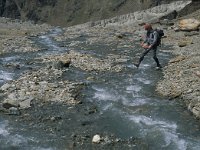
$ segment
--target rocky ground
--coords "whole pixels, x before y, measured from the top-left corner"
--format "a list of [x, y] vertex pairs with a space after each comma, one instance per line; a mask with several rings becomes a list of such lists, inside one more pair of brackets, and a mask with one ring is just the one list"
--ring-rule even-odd
[[[41, 59], [41, 63], [45, 64], [43, 68], [26, 72], [18, 79], [4, 84], [1, 88], [1, 109], [2, 113], [13, 113], [13, 109], [16, 109], [16, 115], [21, 114], [19, 118], [15, 120], [20, 122], [27, 121], [27, 123], [37, 124], [39, 123], [44, 126], [46, 122], [63, 122], [73, 126], [73, 121], [69, 123], [68, 119], [77, 114], [87, 119], [93, 117], [98, 111], [95, 106], [81, 101], [80, 89], [84, 87], [83, 83], [67, 81], [58, 81], [65, 69], [71, 66], [90, 72], [97, 72], [110, 71], [119, 72], [124, 70], [123, 66], [119, 65], [119, 62], [126, 61], [126, 56], [112, 55], [104, 59], [91, 57], [93, 55], [80, 53], [74, 50], [73, 46], [78, 44], [74, 42], [69, 45], [70, 53], [49, 57], [36, 58], [36, 60]], [[165, 30], [166, 36], [163, 40], [163, 44], [173, 47], [173, 50], [164, 50], [173, 53], [174, 57], [164, 69], [163, 67], [164, 79], [158, 83], [157, 90], [159, 93], [172, 99], [178, 98], [182, 98], [188, 108], [196, 117], [200, 118], [200, 90], [199, 86], [200, 76], [200, 55], [199, 44], [200, 34], [199, 30], [188, 32], [178, 30], [178, 22], [181, 18], [180, 19], [159, 21], [153, 23], [153, 27], [159, 27]], [[30, 39], [31, 36], [37, 36], [46, 32], [53, 27], [45, 24], [41, 25], [35, 25], [29, 22], [22, 22], [18, 20], [12, 20], [4, 18], [0, 18], [0, 25], [1, 26], [0, 33], [1, 37], [0, 44], [0, 51], [1, 55], [18, 51], [22, 52], [37, 51], [43, 50], [34, 44]], [[114, 45], [118, 47], [126, 45], [131, 39], [125, 36], [128, 33], [143, 34], [144, 32], [141, 26], [137, 24], [133, 26], [110, 26], [105, 27], [97, 26], [80, 28], [80, 27], [63, 28], [65, 34], [55, 37], [55, 40], [65, 43], [67, 39], [78, 37], [82, 35], [92, 35], [93, 37], [88, 39], [88, 44], [99, 42], [106, 44], [116, 43]], [[92, 122], [79, 121], [81, 125], [77, 130], [74, 135], [70, 135], [73, 142], [71, 144], [72, 147], [79, 145], [85, 141], [91, 142], [92, 134], [94, 135], [88, 125]], [[109, 141], [106, 132], [103, 141], [109, 145], [115, 143], [116, 147], [122, 143], [134, 144], [138, 139], [131, 139], [123, 141], [111, 136]], [[55, 112], [49, 113], [52, 115], [44, 115], [45, 113], [39, 108], [46, 108], [43, 110], [47, 110], [49, 105], [56, 107], [61, 105], [66, 110], [65, 114], [59, 115]], [[183, 18], [193, 18], [200, 19], [199, 17], [200, 11], [194, 13]], [[59, 129], [50, 127], [47, 130], [55, 132], [62, 129], [62, 123], [60, 123]], [[85, 132], [80, 135], [76, 132], [82, 131], [82, 128], [86, 128]], [[139, 142], [145, 147], [147, 146], [140, 141]], [[89, 80], [93, 80], [92, 76], [87, 79]], [[133, 38], [141, 38], [137, 36]], [[43, 87], [41, 91], [39, 87]], [[67, 113], [69, 117], [65, 117]], [[33, 122], [32, 120], [37, 120]]]
[[[1, 114], [7, 119], [12, 121], [9, 122], [15, 126], [25, 126], [30, 130], [34, 130], [36, 129], [44, 135], [48, 133], [48, 136], [52, 135], [52, 138], [55, 143], [65, 143], [68, 148], [83, 149], [88, 147], [110, 149], [110, 147], [118, 149], [124, 146], [124, 149], [136, 147], [144, 147], [145, 150], [147, 146], [142, 140], [136, 138], [132, 138], [125, 140], [121, 139], [106, 131], [102, 133], [103, 127], [98, 119], [99, 113], [100, 113], [95, 105], [89, 102], [85, 102], [82, 98], [83, 93], [79, 92], [86, 86], [81, 82], [70, 81], [61, 79], [66, 70], [74, 67], [92, 73], [87, 78], [88, 81], [95, 79], [95, 73], [111, 71], [114, 72], [119, 72], [123, 70], [123, 66], [119, 65], [120, 61], [127, 61], [123, 56], [115, 55], [110, 55], [104, 59], [96, 58], [89, 54], [85, 54], [75, 51], [72, 47], [78, 43], [75, 42], [70, 44], [68, 53], [51, 56], [42, 56], [28, 63], [41, 63], [42, 68], [31, 68], [22, 73], [20, 77], [15, 80], [9, 81], [1, 86], [0, 92], [1, 100], [1, 104], [0, 108]], [[45, 24], [41, 25], [35, 25], [29, 22], [22, 22], [18, 20], [12, 20], [4, 18], [1, 18], [1, 33], [2, 38], [1, 43], [1, 56], [11, 53], [18, 52], [22, 53], [40, 51], [44, 50], [39, 46], [34, 44], [34, 42], [30, 40], [30, 37], [36, 37], [55, 27], [49, 26]], [[92, 43], [101, 41], [109, 44], [120, 40], [122, 39], [115, 35], [109, 37], [108, 29], [98, 28], [94, 28], [80, 31], [85, 33], [83, 35], [90, 34], [95, 37], [87, 41]], [[64, 44], [67, 39], [78, 37], [83, 33], [71, 31], [66, 29], [63, 36], [54, 36], [55, 40], [62, 42]], [[101, 145], [92, 145], [92, 138], [96, 133], [101, 133], [101, 136], [99, 140], [97, 139], [96, 143], [101, 142]], [[22, 66], [15, 64], [4, 64], [7, 68], [20, 69]], [[19, 129], [23, 131], [27, 129], [23, 127]], [[54, 138], [53, 134], [61, 138]], [[100, 36], [99, 31], [103, 31]], [[104, 39], [110, 37], [106, 40]]]
[[[200, 111], [199, 102], [200, 90], [199, 86], [200, 76], [200, 71], [199, 73], [200, 68], [199, 59], [200, 59], [199, 54], [200, 53], [199, 49], [200, 45], [199, 41], [200, 37], [200, 33], [199, 30], [193, 31], [177, 31], [175, 32], [173, 27], [172, 29], [168, 28], [167, 32], [167, 37], [165, 40], [165, 42], [171, 45], [173, 45], [174, 50], [170, 52], [176, 56], [171, 60], [170, 60], [168, 65], [164, 70], [164, 77], [165, 79], [158, 84], [157, 90], [163, 95], [168, 96], [172, 98], [178, 98], [176, 97], [182, 98], [186, 105], [189, 110], [198, 118], [200, 117]], [[187, 18], [194, 18], [198, 20], [199, 20], [199, 16], [200, 12], [199, 10], [197, 11], [180, 19], [174, 21], [175, 25], [177, 26], [179, 20]]]
[[50, 29], [50, 26], [46, 24], [38, 25], [36, 25], [30, 22], [23, 22], [19, 20], [15, 20], [6, 18], [0, 18], [0, 22], [1, 30], [0, 28], [1, 37], [0, 46], [1, 50], [0, 53], [2, 54], [7, 53], [20, 51], [25, 52], [32, 51], [36, 51], [40, 48], [35, 47], [31, 40], [28, 39], [28, 37], [33, 36], [44, 33]]

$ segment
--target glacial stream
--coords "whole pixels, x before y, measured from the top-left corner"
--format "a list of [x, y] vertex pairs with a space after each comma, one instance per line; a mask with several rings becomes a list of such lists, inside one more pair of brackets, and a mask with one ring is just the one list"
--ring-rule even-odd
[[[100, 114], [98, 123], [101, 124], [101, 128], [114, 134], [119, 138], [124, 139], [132, 137], [136, 137], [141, 139], [148, 144], [148, 149], [153, 150], [196, 150], [200, 149], [200, 133], [199, 129], [200, 125], [198, 120], [197, 120], [184, 108], [185, 106], [176, 101], [161, 97], [155, 92], [155, 87], [157, 82], [162, 79], [162, 71], [154, 68], [155, 65], [150, 53], [145, 59], [139, 69], [137, 69], [133, 66], [132, 61], [121, 62], [127, 67], [125, 71], [117, 73], [110, 72], [98, 73], [94, 81], [87, 83], [87, 87], [84, 90], [84, 101], [92, 102], [97, 106]], [[17, 53], [0, 56], [0, 83], [1, 85], [13, 79], [17, 79], [21, 73], [29, 69], [33, 66], [35, 68], [39, 68], [41, 64], [35, 64], [26, 63], [37, 57], [47, 55], [51, 55], [66, 52], [66, 47], [62, 47], [57, 42], [53, 40], [52, 36], [63, 33], [61, 29], [56, 28], [49, 33], [41, 36], [34, 40], [36, 43], [44, 47], [43, 51], [24, 54]], [[27, 126], [21, 126], [25, 129], [15, 130], [15, 123], [12, 123], [12, 120], [6, 119], [6, 115], [0, 115], [0, 150], [18, 149], [21, 150], [27, 149], [32, 150], [63, 149], [59, 142], [51, 144], [50, 139], [48, 142], [48, 135], [40, 135], [40, 131], [35, 130], [29, 131]], [[87, 73], [77, 69], [73, 69], [66, 72], [65, 73], [68, 79], [86, 82], [85, 75]], [[98, 57], [109, 54], [109, 51], [104, 51], [100, 45], [93, 45], [92, 49], [86, 52]], [[158, 56], [164, 67], [170, 59], [170, 54], [160, 51]], [[19, 69], [8, 68], [4, 65], [10, 63], [19, 64], [21, 68]], [[72, 40], [82, 40], [82, 46], [83, 48], [85, 43], [84, 35], [80, 37]], [[127, 47], [125, 48], [131, 57], [136, 54]], [[76, 47], [77, 52], [78, 50], [84, 52], [84, 49]]]

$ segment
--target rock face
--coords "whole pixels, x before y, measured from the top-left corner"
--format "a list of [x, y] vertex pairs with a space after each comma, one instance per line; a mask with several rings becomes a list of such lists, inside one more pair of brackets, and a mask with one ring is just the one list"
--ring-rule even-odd
[[[8, 0], [0, 0], [0, 16], [14, 18], [19, 18], [23, 20], [32, 20], [36, 22], [46, 22], [50, 24], [55, 25], [68, 26], [82, 23], [90, 21], [93, 21], [105, 19], [116, 16], [133, 12], [149, 8], [156, 5], [155, 0], [117, 0], [119, 1], [113, 0], [100, 0], [102, 1], [96, 0], [42, 0], [44, 1], [38, 0], [14, 0], [16, 1]], [[161, 0], [161, 3], [168, 3], [177, 0]]]
[[200, 1], [198, 0], [192, 0], [192, 3], [190, 4], [179, 12], [179, 17], [181, 17], [191, 13], [199, 9], [200, 9]]
[[[154, 23], [159, 21], [160, 20], [169, 20], [174, 19], [177, 17], [173, 15], [176, 10], [177, 13], [184, 8], [189, 4], [191, 4], [191, 1], [178, 1], [169, 4], [165, 4], [154, 7], [144, 10], [140, 11], [136, 11], [133, 13], [131, 13], [114, 17], [113, 18], [95, 21], [91, 21], [83, 24], [77, 25], [76, 24], [76, 28], [83, 29], [81, 28], [99, 26], [101, 27], [124, 26], [131, 26], [140, 24], [141, 25], [145, 23], [143, 22], [149, 22]], [[72, 28], [69, 27], [68, 29], [72, 30], [74, 29], [72, 25]], [[175, 18], [171, 17], [174, 16]]]

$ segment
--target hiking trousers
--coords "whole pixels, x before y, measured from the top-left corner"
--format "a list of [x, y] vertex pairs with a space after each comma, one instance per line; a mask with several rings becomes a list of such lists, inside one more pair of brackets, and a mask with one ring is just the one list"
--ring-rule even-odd
[[144, 51], [139, 59], [139, 61], [138, 65], [142, 62], [144, 58], [149, 52], [150, 51], [152, 50], [153, 52], [153, 58], [155, 61], [157, 65], [157, 67], [161, 67], [161, 66], [158, 59], [156, 54], [157, 50], [157, 47], [152, 47], [154, 48], [147, 49]]

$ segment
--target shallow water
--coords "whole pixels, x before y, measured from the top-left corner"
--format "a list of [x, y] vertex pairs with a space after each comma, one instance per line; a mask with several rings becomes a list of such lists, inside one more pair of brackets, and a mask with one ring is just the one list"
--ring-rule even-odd
[[[127, 75], [120, 76], [113, 74], [111, 78], [105, 77], [108, 81], [106, 83], [102, 83], [96, 84], [91, 86], [92, 92], [88, 99], [89, 100], [98, 103], [101, 110], [101, 114], [104, 118], [108, 118], [107, 124], [109, 124], [108, 128], [120, 137], [125, 138], [132, 136], [140, 137], [144, 140], [149, 144], [149, 149], [175, 149], [173, 150], [181, 149], [179, 150], [188, 149], [200, 149], [200, 144], [198, 143], [199, 137], [199, 123], [178, 103], [174, 101], [170, 101], [161, 97], [157, 96], [155, 92], [155, 84], [158, 80], [162, 74], [158, 71], [154, 70], [148, 61], [144, 61], [144, 62], [140, 69], [133, 73], [133, 75], [127, 76], [131, 73], [127, 71]], [[194, 129], [196, 125], [197, 129]]]
[[[97, 124], [100, 124], [102, 132], [105, 130], [110, 132], [116, 135], [120, 138], [125, 139], [132, 137], [140, 138], [148, 144], [148, 149], [185, 150], [196, 150], [200, 149], [200, 145], [199, 141], [200, 137], [199, 126], [199, 121], [194, 118], [184, 107], [183, 105], [176, 101], [170, 101], [166, 98], [158, 96], [155, 91], [155, 87], [157, 82], [162, 79], [162, 71], [154, 69], [155, 64], [151, 57], [151, 53], [146, 57], [139, 69], [137, 69], [133, 66], [131, 56], [134, 56], [139, 51], [132, 51], [126, 46], [126, 52], [129, 57], [130, 55], [130, 60], [123, 62], [126, 67], [125, 71], [118, 73], [111, 73], [109, 72], [96, 74], [95, 81], [89, 82], [87, 80], [87, 86], [84, 90], [84, 101], [91, 102], [98, 106], [100, 113]], [[40, 150], [65, 149], [59, 144], [65, 141], [63, 141], [51, 134], [41, 135], [41, 130], [38, 125], [35, 130], [29, 131], [29, 126], [15, 126], [16, 124], [12, 122], [4, 116], [0, 118], [0, 149], [38, 149]], [[35, 68], [40, 67], [40, 64], [27, 64], [27, 58], [29, 62], [35, 57], [46, 55], [53, 55], [59, 53], [63, 53], [67, 51], [67, 49], [59, 46], [59, 44], [51, 38], [58, 34], [62, 34], [62, 29], [56, 28], [46, 35], [43, 35], [33, 40], [38, 44], [44, 47], [44, 51], [36, 53], [30, 53], [22, 56], [20, 53], [13, 55], [5, 55], [0, 58], [1, 67], [0, 76], [0, 80], [1, 84], [17, 78], [20, 74], [31, 67]], [[102, 57], [110, 53], [107, 49], [109, 49], [109, 45], [100, 46], [92, 45], [89, 47], [83, 42], [88, 38], [81, 38], [82, 44], [75, 48], [78, 50], [87, 52], [98, 57]], [[77, 69], [71, 68], [65, 74], [67, 79], [76, 80], [86, 82], [87, 73]], [[170, 59], [169, 53], [159, 52], [158, 56], [164, 67]], [[5, 68], [6, 63], [19, 63], [22, 69]], [[113, 53], [121, 53], [122, 47], [119, 52], [118, 50]]]

